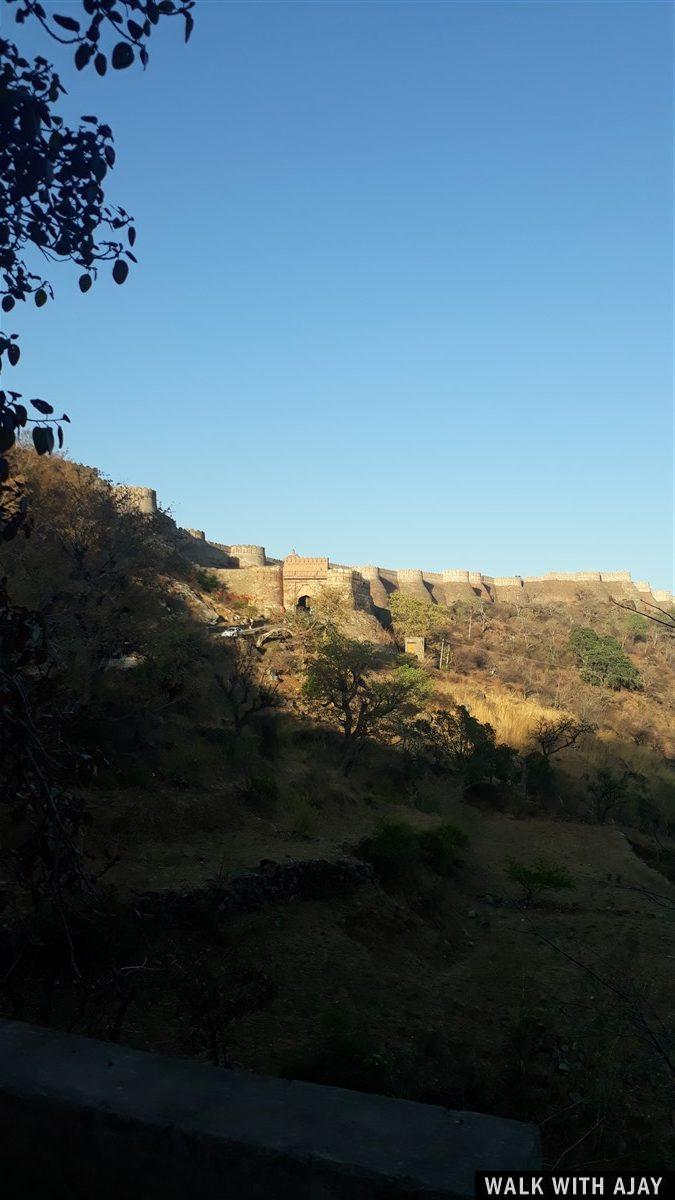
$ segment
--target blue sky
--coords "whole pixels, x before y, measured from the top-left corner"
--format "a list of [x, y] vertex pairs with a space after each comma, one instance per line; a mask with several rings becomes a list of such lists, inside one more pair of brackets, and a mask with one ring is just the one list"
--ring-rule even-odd
[[18, 30], [24, 52], [44, 53], [63, 69], [67, 115], [96, 112], [114, 127], [119, 163], [108, 178], [108, 195], [137, 217], [139, 265], [121, 289], [105, 277], [84, 297], [69, 266], [53, 272], [57, 301], [40, 311], [21, 306], [3, 323], [22, 335], [24, 355], [15, 386], [64, 406], [71, 416], [68, 451], [118, 480], [154, 486], [179, 521], [224, 542], [264, 542], [271, 553], [327, 553], [336, 561], [434, 569], [457, 566], [498, 574], [626, 568], [658, 587], [673, 586], [671, 6], [664, 2], [629, 2], [269, 3], [198, 0], [195, 33], [186, 48], [177, 21], [153, 39], [149, 69], [108, 75], [78, 74], [37, 28]]

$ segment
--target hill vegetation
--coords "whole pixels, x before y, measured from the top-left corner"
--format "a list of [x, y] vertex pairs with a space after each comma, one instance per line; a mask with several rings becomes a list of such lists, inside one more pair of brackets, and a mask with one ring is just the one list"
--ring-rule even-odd
[[[520, 1117], [542, 1123], [547, 1163], [614, 1168], [662, 1165], [672, 1129], [666, 1095], [672, 1079], [668, 974], [675, 851], [675, 782], [671, 700], [674, 644], [666, 628], [581, 593], [574, 604], [425, 606], [394, 596], [391, 630], [329, 595], [308, 614], [290, 614], [266, 641], [252, 625], [240, 638], [219, 637], [224, 626], [257, 614], [190, 563], [170, 517], [132, 512], [98, 473], [58, 457], [47, 460], [14, 450], [13, 472], [22, 476], [35, 519], [33, 535], [0, 550], [0, 575], [9, 575], [18, 621], [2, 648], [2, 929], [2, 1012], [114, 1040], [253, 1069]], [[403, 637], [413, 631], [428, 637], [429, 655], [423, 666], [404, 656]]]

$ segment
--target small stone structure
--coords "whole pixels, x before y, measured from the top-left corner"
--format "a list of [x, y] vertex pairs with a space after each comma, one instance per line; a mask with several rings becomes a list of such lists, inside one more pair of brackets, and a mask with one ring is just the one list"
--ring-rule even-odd
[[341, 1089], [233, 1071], [4, 1020], [0, 1024], [0, 1153], [3, 1200], [43, 1200], [55, 1196], [76, 1200], [276, 1200], [469, 1200], [474, 1195], [474, 1171], [533, 1171], [542, 1165], [537, 1128], [516, 1121]]
[[417, 658], [422, 664], [425, 660], [426, 642], [424, 637], [420, 636], [416, 637], [405, 637], [405, 653]]

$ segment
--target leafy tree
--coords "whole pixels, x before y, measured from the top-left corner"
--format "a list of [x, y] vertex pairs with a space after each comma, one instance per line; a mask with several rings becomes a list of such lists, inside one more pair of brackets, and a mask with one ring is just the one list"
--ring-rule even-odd
[[512, 748], [496, 742], [496, 736], [492, 725], [480, 723], [464, 705], [456, 705], [449, 709], [437, 710], [415, 722], [413, 729], [414, 744], [433, 761], [438, 769], [459, 772], [468, 786], [495, 780], [503, 785], [510, 782], [514, 776], [516, 753]]
[[428, 682], [423, 671], [398, 658], [393, 660], [377, 646], [349, 638], [333, 631], [320, 644], [318, 649], [307, 665], [303, 695], [312, 706], [330, 715], [342, 730], [348, 755], [353, 750], [394, 714], [413, 713], [428, 688]]
[[642, 642], [646, 641], [649, 623], [646, 617], [637, 612], [631, 612], [626, 615], [624, 625], [626, 632], [634, 642]]
[[[93, 116], [85, 116], [77, 129], [69, 128], [55, 108], [65, 89], [45, 58], [26, 59], [14, 43], [2, 37], [0, 43], [0, 306], [5, 315], [31, 296], [39, 309], [54, 295], [51, 282], [28, 265], [40, 256], [49, 262], [72, 262], [80, 271], [79, 288], [87, 293], [102, 263], [111, 263], [113, 281], [123, 284], [134, 258], [135, 228], [127, 211], [107, 205], [102, 184], [116, 161], [112, 130]], [[46, 638], [47, 614], [11, 601], [4, 580], [0, 592], [0, 725], [2, 731], [0, 793], [33, 830], [16, 856], [22, 882], [29, 888], [36, 904], [43, 898], [53, 905], [71, 957], [73, 972], [77, 973], [71, 933], [73, 911], [68, 911], [68, 895], [94, 894], [96, 888], [83, 864], [79, 836], [87, 813], [61, 784], [64, 758], [58, 759], [48, 744], [62, 742], [61, 713], [52, 713], [44, 729], [26, 683], [40, 677], [49, 655]], [[73, 46], [77, 71], [92, 63], [99, 76], [107, 71], [106, 33], [112, 34], [111, 66], [118, 71], [129, 67], [137, 56], [144, 67], [148, 62], [147, 39], [162, 16], [183, 15], [187, 40], [192, 29], [191, 0], [84, 0], [66, 14], [48, 14], [39, 0], [10, 0], [18, 26], [33, 17], [58, 42]], [[13, 473], [9, 456], [22, 429], [31, 424], [33, 446], [40, 457], [62, 444], [64, 415], [56, 418], [52, 404], [35, 397], [23, 404], [19, 391], [0, 391], [0, 541], [7, 543], [21, 530], [29, 536], [28, 501], [21, 475]], [[17, 334], [0, 332], [0, 369], [17, 366], [21, 355]], [[74, 616], [79, 616], [76, 600], [70, 598]]]
[[431, 637], [439, 633], [445, 632], [451, 627], [451, 615], [448, 609], [425, 601], [414, 595], [398, 590], [391, 595], [390, 608], [393, 625], [397, 637], [416, 636]]
[[[95, 116], [87, 115], [76, 129], [68, 126], [55, 108], [65, 89], [53, 67], [41, 55], [29, 62], [12, 41], [0, 38], [0, 290], [2, 312], [10, 313], [16, 304], [31, 297], [41, 309], [54, 294], [52, 282], [28, 266], [38, 255], [49, 262], [71, 262], [80, 270], [79, 289], [87, 293], [103, 264], [111, 264], [113, 281], [123, 285], [133, 262], [136, 232], [132, 217], [124, 208], [108, 205], [103, 187], [116, 159], [112, 129]], [[74, 63], [79, 72], [91, 62], [99, 75], [105, 74], [108, 64], [118, 71], [129, 67], [137, 56], [144, 68], [148, 61], [147, 41], [162, 17], [180, 16], [184, 19], [186, 41], [192, 31], [194, 0], [81, 0], [81, 5], [67, 4], [68, 14], [47, 13], [39, 0], [6, 0], [14, 9], [17, 25], [34, 18], [57, 42], [74, 47]], [[10, 463], [5, 456], [22, 428], [32, 424], [32, 440], [38, 455], [47, 454], [64, 441], [62, 424], [68, 416], [55, 417], [53, 406], [36, 397], [24, 403], [18, 391], [0, 391], [0, 532], [7, 541], [26, 525], [27, 508], [18, 480], [10, 480]], [[21, 355], [16, 334], [0, 333], [0, 366], [16, 366]], [[30, 418], [28, 404], [40, 415]], [[108, 35], [114, 46], [108, 51]]]
[[591, 813], [594, 819], [601, 824], [606, 823], [610, 817], [627, 808], [640, 810], [645, 807], [645, 797], [641, 786], [644, 782], [644, 777], [628, 770], [619, 775], [608, 768], [600, 768], [588, 782], [588, 789], [591, 801]]
[[633, 691], [640, 690], [642, 685], [638, 670], [624, 653], [616, 639], [610, 635], [600, 636], [593, 629], [586, 627], [575, 627], [570, 636], [569, 645], [581, 669], [580, 673], [583, 680], [595, 686], [604, 686], [614, 690], [624, 689]]
[[544, 891], [551, 891], [568, 890], [574, 888], [574, 881], [567, 868], [544, 857], [539, 857], [533, 862], [528, 864], [508, 859], [505, 869], [508, 878], [517, 883], [523, 888], [525, 902], [529, 904]]

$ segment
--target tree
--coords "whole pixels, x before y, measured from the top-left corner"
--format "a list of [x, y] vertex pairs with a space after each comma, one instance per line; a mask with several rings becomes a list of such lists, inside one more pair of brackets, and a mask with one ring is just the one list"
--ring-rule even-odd
[[348, 759], [360, 744], [394, 714], [400, 715], [405, 711], [412, 714], [428, 688], [428, 682], [423, 671], [398, 657], [393, 659], [377, 646], [349, 638], [333, 631], [322, 642], [307, 666], [303, 694], [310, 705], [327, 714], [336, 721], [343, 734]]
[[479, 722], [464, 705], [455, 705], [451, 708], [435, 711], [417, 721], [413, 728], [413, 739], [432, 760], [438, 769], [460, 772], [466, 784], [474, 785], [495, 780], [502, 784], [508, 783], [513, 777], [516, 752], [506, 745], [497, 744], [494, 730], [490, 724]]
[[552, 718], [541, 717], [538, 721], [534, 731], [534, 740], [538, 745], [544, 757], [548, 758], [572, 746], [584, 735], [592, 733], [595, 727], [589, 722], [581, 720], [570, 714], [564, 714], [558, 717]]
[[[54, 295], [51, 282], [28, 266], [38, 255], [48, 262], [72, 262], [80, 271], [79, 288], [88, 292], [103, 262], [111, 263], [114, 283], [123, 284], [134, 258], [135, 228], [127, 211], [107, 205], [102, 183], [116, 162], [112, 130], [93, 116], [85, 116], [77, 129], [69, 128], [54, 107], [65, 90], [52, 66], [41, 56], [29, 62], [12, 42], [0, 37], [0, 307], [6, 315], [31, 296], [39, 309]], [[66, 895], [94, 894], [96, 887], [83, 865], [79, 834], [89, 814], [61, 785], [65, 764], [50, 749], [27, 687], [48, 658], [46, 613], [11, 602], [4, 579], [0, 591], [0, 704], [1, 796], [33, 829], [16, 856], [22, 882], [29, 888], [36, 904], [44, 897], [54, 906], [77, 974]], [[162, 16], [183, 15], [186, 41], [192, 29], [191, 0], [82, 0], [75, 17], [71, 1], [68, 14], [47, 14], [39, 0], [9, 0], [18, 25], [35, 18], [56, 41], [73, 47], [77, 71], [92, 63], [99, 76], [107, 71], [106, 32], [114, 35], [110, 63], [115, 71], [127, 68], [138, 58], [144, 68], [148, 62], [147, 40]], [[63, 424], [68, 416], [55, 417], [52, 404], [35, 397], [26, 402], [38, 416], [31, 416], [18, 391], [0, 389], [0, 540], [10, 542], [20, 530], [29, 536], [28, 501], [21, 475], [13, 473], [9, 456], [22, 429], [31, 424], [33, 447], [41, 457], [63, 443]], [[0, 368], [17, 366], [21, 356], [17, 334], [0, 332]], [[53, 712], [47, 728], [53, 742], [62, 742], [62, 715]]]
[[541, 857], [529, 864], [518, 862], [511, 859], [507, 860], [505, 870], [508, 878], [517, 883], [523, 888], [525, 903], [530, 904], [535, 897], [545, 891], [568, 890], [574, 888], [575, 884], [567, 868], [548, 859]]
[[[103, 263], [111, 263], [113, 281], [123, 285], [133, 262], [136, 233], [132, 218], [124, 208], [107, 205], [103, 184], [116, 159], [112, 129], [93, 115], [84, 116], [78, 129], [69, 128], [55, 108], [65, 89], [53, 67], [41, 56], [29, 63], [15, 44], [0, 38], [0, 290], [2, 312], [10, 313], [17, 303], [31, 297], [41, 309], [54, 294], [52, 282], [28, 267], [35, 254], [50, 262], [71, 262], [80, 270], [79, 285], [81, 292], [89, 291]], [[74, 63], [79, 72], [92, 62], [98, 75], [105, 74], [109, 62], [115, 70], [129, 68], [137, 56], [144, 68], [148, 61], [147, 40], [163, 16], [183, 16], [187, 41], [191, 33], [193, 0], [81, 0], [82, 20], [70, 14], [47, 14], [39, 0], [5, 0], [14, 7], [17, 25], [33, 17], [59, 43], [74, 47]], [[57, 443], [62, 446], [65, 415], [57, 419], [49, 402], [34, 397], [27, 402], [40, 416], [32, 417], [17, 391], [0, 391], [0, 532], [7, 541], [26, 525], [27, 508], [18, 482], [10, 479], [10, 464], [5, 456], [21, 430], [31, 423], [33, 444], [38, 454], [51, 453]], [[0, 333], [0, 366], [16, 366], [21, 356], [17, 335]], [[106, 33], [115, 41], [111, 53], [107, 52]]]
[[617, 607], [621, 608], [630, 613], [636, 613], [647, 621], [666, 628], [671, 637], [675, 637], [675, 605], [665, 609], [661, 606], [645, 600], [641, 600], [642, 608], [650, 611], [639, 611], [634, 602], [623, 603], [610, 596], [610, 601]]
[[584, 681], [596, 686], [604, 686], [614, 690], [624, 689], [633, 691], [640, 690], [642, 685], [638, 670], [624, 653], [616, 639], [610, 635], [600, 636], [593, 629], [585, 627], [575, 627], [570, 636], [569, 645], [581, 669], [581, 676]]
[[281, 703], [277, 685], [271, 686], [260, 667], [260, 653], [250, 640], [243, 639], [227, 649], [229, 661], [225, 671], [216, 674], [215, 678], [226, 705], [236, 733], [239, 734], [246, 724], [258, 713], [279, 707]]
[[397, 637], [416, 636], [431, 637], [439, 633], [445, 632], [451, 627], [451, 615], [448, 609], [425, 601], [414, 595], [398, 590], [392, 594], [390, 602], [391, 617]]
[[624, 627], [627, 635], [631, 638], [633, 642], [645, 642], [649, 625], [647, 617], [635, 611], [627, 613], [624, 622]]
[[481, 632], [484, 633], [492, 618], [492, 607], [483, 597], [474, 597], [470, 600], [458, 599], [452, 603], [451, 610], [454, 616], [467, 621], [467, 640], [472, 641], [472, 631], [474, 621], [478, 620], [481, 626]]
[[595, 820], [602, 824], [606, 823], [612, 813], [627, 803], [631, 802], [637, 808], [644, 799], [640, 786], [643, 781], [642, 777], [633, 772], [626, 770], [620, 776], [607, 768], [602, 768], [588, 781], [588, 789], [591, 799], [591, 813]]

